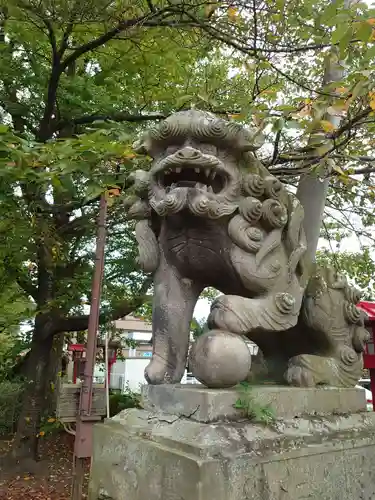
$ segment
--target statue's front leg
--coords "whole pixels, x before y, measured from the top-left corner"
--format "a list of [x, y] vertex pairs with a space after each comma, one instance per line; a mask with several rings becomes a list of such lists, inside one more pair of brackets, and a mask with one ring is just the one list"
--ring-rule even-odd
[[263, 297], [252, 299], [234, 295], [225, 295], [220, 297], [213, 303], [208, 321], [208, 328], [226, 330], [235, 333], [249, 336], [253, 341], [251, 333], [254, 332], [281, 331], [286, 330], [292, 327], [297, 323], [302, 295], [301, 291], [297, 288], [296, 293], [282, 292], [267, 295]]
[[150, 363], [146, 368], [145, 373], [146, 380], [151, 384], [161, 384], [166, 383], [171, 384], [180, 382], [185, 370], [189, 343], [190, 325], [195, 305], [203, 287], [186, 278], [182, 277], [176, 269], [168, 264], [164, 256], [161, 256], [159, 267], [154, 276], [153, 321], [153, 357]]

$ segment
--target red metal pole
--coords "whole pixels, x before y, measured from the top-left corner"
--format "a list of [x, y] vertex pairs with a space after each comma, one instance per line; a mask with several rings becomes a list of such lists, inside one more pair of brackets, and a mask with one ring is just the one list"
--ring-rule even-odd
[[[375, 403], [374, 399], [375, 393], [375, 370], [374, 368], [370, 368], [369, 370], [370, 378], [370, 388], [372, 395], [373, 411], [375, 411]], [[375, 346], [375, 323], [372, 321], [371, 327], [372, 339]]]
[[375, 369], [371, 368], [369, 369], [370, 377], [370, 389], [372, 393], [373, 412], [374, 410], [375, 412], [375, 403], [374, 399], [375, 391]]
[[97, 332], [99, 324], [99, 314], [101, 289], [104, 267], [104, 256], [106, 233], [107, 199], [106, 194], [102, 194], [100, 201], [95, 263], [91, 294], [91, 303], [88, 328], [85, 369], [81, 389], [80, 401], [76, 425], [76, 431], [74, 451], [74, 462], [73, 481], [71, 497], [72, 500], [81, 500], [82, 496], [82, 489], [84, 474], [84, 468], [85, 458], [91, 457], [92, 453], [92, 425], [102, 417], [91, 415], [93, 380], [97, 342]]

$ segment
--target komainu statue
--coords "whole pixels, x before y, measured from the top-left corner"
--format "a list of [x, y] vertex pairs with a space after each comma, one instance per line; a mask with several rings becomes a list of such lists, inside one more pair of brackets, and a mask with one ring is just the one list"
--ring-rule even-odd
[[[203, 289], [209, 285], [224, 293], [213, 303], [207, 324], [208, 330], [192, 349], [191, 362], [195, 375], [210, 387], [234, 385], [244, 374], [236, 364], [247, 363], [246, 370], [250, 372], [250, 364], [244, 356], [236, 358], [237, 346], [246, 349], [246, 342], [241, 343], [238, 339], [249, 339], [259, 345], [263, 376], [271, 381], [299, 386], [315, 386], [321, 384], [337, 386], [354, 386], [361, 375], [363, 350], [368, 334], [364, 326], [364, 314], [355, 306], [360, 297], [344, 278], [331, 269], [309, 269], [304, 260], [306, 242], [303, 227], [304, 212], [299, 202], [253, 155], [259, 144], [257, 132], [206, 112], [190, 110], [173, 114], [158, 126], [148, 131], [135, 146], [136, 151], [151, 156], [153, 161], [150, 171], [136, 171], [132, 176], [132, 193], [127, 200], [128, 217], [136, 220], [136, 236], [139, 247], [139, 264], [146, 273], [154, 273], [153, 329], [153, 358], [146, 370], [146, 378], [150, 384], [178, 383], [183, 376], [188, 356], [190, 324], [195, 305]], [[227, 374], [232, 370], [233, 376], [219, 376], [220, 369]], [[256, 372], [257, 358], [252, 364]]]

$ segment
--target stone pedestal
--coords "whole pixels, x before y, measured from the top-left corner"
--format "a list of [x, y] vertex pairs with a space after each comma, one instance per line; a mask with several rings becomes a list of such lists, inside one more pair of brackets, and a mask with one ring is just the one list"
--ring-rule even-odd
[[309, 389], [262, 386], [251, 389], [252, 399], [259, 405], [271, 404], [276, 416], [275, 422], [267, 425], [252, 422], [233, 406], [238, 398], [237, 390], [212, 390], [190, 385], [186, 386], [148, 386], [143, 389], [144, 410], [125, 410], [115, 417], [95, 426], [89, 500], [130, 500], [340, 500], [347, 498], [353, 500], [375, 500], [375, 414], [366, 412], [364, 391], [357, 389], [337, 389], [329, 388]]

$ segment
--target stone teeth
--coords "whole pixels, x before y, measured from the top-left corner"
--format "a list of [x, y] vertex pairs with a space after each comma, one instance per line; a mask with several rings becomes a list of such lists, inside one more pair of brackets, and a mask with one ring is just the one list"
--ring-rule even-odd
[[207, 185], [203, 184], [202, 185], [201, 189], [204, 191], [207, 191]]
[[210, 168], [206, 168], [205, 171], [206, 178], [207, 177], [209, 177], [211, 170]]
[[182, 168], [180, 167], [176, 167], [175, 169], [176, 173], [181, 173]]
[[205, 191], [207, 191], [207, 186], [204, 184], [197, 182], [195, 186], [198, 189]]
[[213, 189], [212, 186], [209, 186], [208, 188], [208, 192], [213, 193]]
[[212, 171], [211, 177], [213, 181], [214, 180], [216, 176], [216, 171]]
[[177, 188], [177, 184], [176, 183], [172, 183], [171, 188], [171, 190]]
[[200, 168], [198, 167], [196, 167], [195, 170], [196, 173], [200, 173]]

